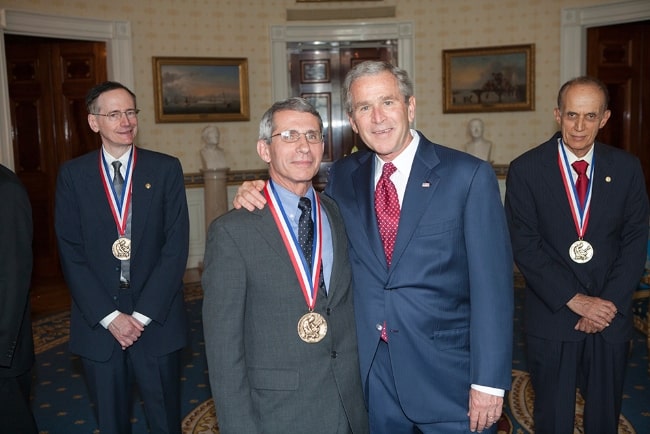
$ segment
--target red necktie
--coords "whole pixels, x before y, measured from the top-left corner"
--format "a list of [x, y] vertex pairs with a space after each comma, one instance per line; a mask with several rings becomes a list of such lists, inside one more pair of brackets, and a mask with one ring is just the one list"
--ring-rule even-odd
[[[384, 249], [387, 264], [390, 268], [396, 236], [398, 228], [400, 212], [399, 200], [395, 186], [390, 179], [390, 176], [397, 170], [393, 163], [385, 163], [382, 170], [382, 174], [377, 184], [375, 192], [375, 209], [380, 235]], [[384, 321], [381, 331], [381, 339], [388, 343], [386, 321]]]
[[583, 160], [578, 160], [572, 164], [572, 166], [578, 175], [576, 182], [576, 188], [581, 208], [586, 204], [584, 203], [589, 182], [588, 178], [586, 175], [587, 168], [589, 164]]
[[387, 265], [390, 266], [397, 233], [400, 214], [400, 209], [398, 197], [395, 186], [389, 178], [397, 169], [392, 163], [386, 163], [383, 167], [382, 174], [377, 184], [375, 192], [375, 209], [380, 235], [384, 249]]

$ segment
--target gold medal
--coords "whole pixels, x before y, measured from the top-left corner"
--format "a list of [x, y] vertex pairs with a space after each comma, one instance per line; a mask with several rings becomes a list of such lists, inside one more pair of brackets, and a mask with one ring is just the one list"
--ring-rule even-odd
[[120, 237], [112, 244], [112, 252], [115, 257], [116, 258], [122, 261], [128, 260], [130, 259], [131, 243], [131, 239], [124, 237]]
[[592, 247], [589, 243], [585, 241], [580, 239], [572, 244], [569, 249], [569, 255], [571, 259], [575, 262], [580, 264], [588, 262], [592, 259], [594, 252]]
[[302, 316], [299, 321], [297, 328], [299, 337], [305, 342], [310, 343], [316, 343], [321, 341], [325, 336], [327, 332], [327, 323], [324, 317], [318, 313], [312, 311]]

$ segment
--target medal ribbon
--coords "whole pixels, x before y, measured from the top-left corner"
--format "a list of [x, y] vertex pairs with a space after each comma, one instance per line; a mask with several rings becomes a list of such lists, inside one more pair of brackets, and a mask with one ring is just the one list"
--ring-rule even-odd
[[100, 150], [99, 164], [102, 175], [102, 181], [104, 188], [116, 225], [120, 237], [124, 236], [126, 229], [128, 211], [131, 203], [131, 193], [132, 175], [136, 160], [136, 153], [135, 146], [133, 146], [130, 154], [127, 166], [123, 189], [122, 199], [119, 198], [113, 184], [107, 162], [104, 156], [104, 152]]
[[290, 258], [308, 307], [311, 312], [315, 308], [319, 284], [322, 256], [322, 223], [320, 217], [320, 201], [317, 193], [315, 195], [316, 212], [313, 213], [314, 217], [316, 230], [314, 234], [313, 251], [313, 265], [311, 270], [309, 270], [307, 263], [288, 218], [276, 193], [271, 180], [268, 180], [263, 191], [269, 205], [269, 208], [277, 226]]
[[579, 239], [582, 240], [588, 225], [593, 179], [594, 165], [595, 155], [592, 159], [588, 176], [589, 182], [587, 188], [584, 207], [580, 204], [573, 174], [573, 170], [569, 164], [565, 149], [561, 137], [558, 141], [558, 163], [563, 176], [562, 177], [568, 199], [571, 209], [574, 222]]

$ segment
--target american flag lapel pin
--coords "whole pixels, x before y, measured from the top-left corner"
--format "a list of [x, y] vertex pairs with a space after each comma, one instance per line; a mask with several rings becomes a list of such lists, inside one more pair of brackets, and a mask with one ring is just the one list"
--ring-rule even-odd
[[429, 188], [431, 186], [430, 182], [426, 181], [424, 182], [423, 182], [421, 186], [423, 187], [421, 188]]

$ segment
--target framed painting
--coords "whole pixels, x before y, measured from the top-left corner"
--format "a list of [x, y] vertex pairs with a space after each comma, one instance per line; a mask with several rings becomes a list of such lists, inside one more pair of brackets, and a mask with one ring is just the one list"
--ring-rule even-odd
[[248, 69], [247, 58], [201, 58], [179, 57], [153, 57], [153, 66], [155, 109], [155, 119], [157, 123], [174, 122], [209, 122], [246, 121], [250, 119], [249, 102]]
[[332, 161], [332, 141], [330, 124], [331, 120], [331, 93], [327, 92], [323, 92], [319, 93], [302, 93], [301, 97], [305, 99], [314, 106], [321, 116], [323, 123], [324, 149], [323, 162], [327, 162]]
[[534, 44], [465, 49], [443, 50], [443, 113], [450, 113], [517, 111], [534, 110]]
[[323, 60], [300, 60], [301, 70], [301, 83], [326, 83], [330, 81], [330, 62], [328, 58]]

